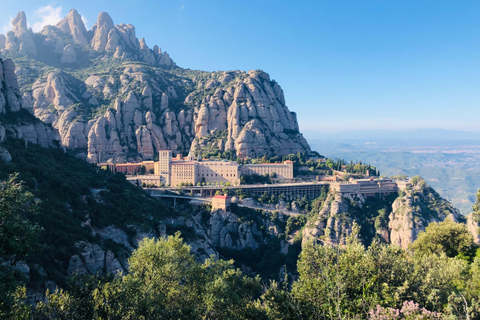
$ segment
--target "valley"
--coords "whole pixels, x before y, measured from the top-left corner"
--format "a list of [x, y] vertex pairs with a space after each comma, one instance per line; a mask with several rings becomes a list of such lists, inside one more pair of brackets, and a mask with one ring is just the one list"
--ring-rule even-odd
[[307, 139], [314, 150], [321, 150], [325, 156], [350, 160], [362, 160], [376, 166], [380, 171], [382, 175], [389, 176], [405, 175], [410, 176], [420, 175], [444, 197], [448, 200], [465, 215], [469, 214], [476, 199], [476, 192], [480, 183], [480, 140], [457, 140], [423, 139], [419, 138], [406, 140], [396, 139], [381, 139], [372, 137], [368, 139], [356, 140], [333, 140]]

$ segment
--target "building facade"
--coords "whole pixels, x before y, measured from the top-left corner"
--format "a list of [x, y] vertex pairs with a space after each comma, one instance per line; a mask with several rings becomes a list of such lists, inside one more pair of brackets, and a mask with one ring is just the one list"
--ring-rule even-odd
[[178, 186], [182, 184], [190, 184], [195, 185], [199, 183], [205, 183], [224, 184], [229, 183], [233, 185], [239, 184], [240, 179], [239, 172], [239, 165], [237, 162], [221, 160], [217, 161], [209, 160], [195, 161], [191, 158], [182, 159], [179, 157], [172, 159], [172, 152], [169, 150], [163, 150], [159, 152], [159, 161], [155, 163], [155, 170], [154, 174], [160, 176], [161, 183], [171, 186]]
[[230, 211], [231, 199], [231, 198], [226, 195], [217, 195], [212, 198], [212, 211], [221, 209], [222, 210], [226, 211]]
[[[115, 172], [121, 172], [127, 175], [142, 175], [152, 173], [154, 178], [160, 180], [154, 185], [177, 186], [184, 184], [191, 185], [204, 184], [223, 184], [240, 185], [240, 175], [250, 175], [254, 174], [263, 175], [268, 174], [271, 176], [275, 173], [278, 180], [288, 180], [293, 179], [293, 161], [285, 161], [284, 163], [262, 164], [248, 164], [241, 166], [236, 161], [218, 160], [203, 160], [195, 161], [191, 156], [183, 159], [179, 156], [172, 158], [172, 150], [159, 150], [159, 162], [147, 161], [136, 163], [114, 164]], [[148, 178], [142, 177], [141, 182]], [[135, 177], [128, 179], [133, 181]]]
[[261, 175], [269, 174], [271, 176], [276, 173], [277, 179], [286, 180], [293, 179], [293, 162], [288, 160], [281, 163], [274, 163], [252, 164], [246, 164], [241, 167], [241, 175], [252, 175], [254, 174]]
[[381, 194], [389, 194], [393, 193], [398, 192], [399, 189], [397, 184], [395, 181], [386, 179], [384, 180], [376, 180], [372, 178], [368, 179], [363, 179], [353, 180], [349, 182], [343, 183], [331, 183], [330, 186], [333, 189], [342, 194], [361, 194], [365, 196], [373, 196]]

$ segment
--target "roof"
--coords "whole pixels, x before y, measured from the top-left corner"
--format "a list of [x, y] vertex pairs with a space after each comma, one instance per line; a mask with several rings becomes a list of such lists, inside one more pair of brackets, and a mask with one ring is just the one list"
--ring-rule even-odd
[[230, 198], [229, 196], [225, 195], [217, 195], [212, 198], [219, 199], [223, 199], [225, 200]]

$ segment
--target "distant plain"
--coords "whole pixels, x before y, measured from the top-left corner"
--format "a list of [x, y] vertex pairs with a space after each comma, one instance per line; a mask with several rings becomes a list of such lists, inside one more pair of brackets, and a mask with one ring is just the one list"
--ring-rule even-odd
[[386, 176], [406, 175], [411, 176], [420, 175], [443, 197], [448, 200], [465, 215], [471, 212], [476, 196], [476, 192], [480, 187], [480, 135], [476, 133], [445, 130], [413, 130], [415, 131], [397, 132], [393, 131], [345, 132], [334, 134], [320, 134], [312, 132], [304, 133], [312, 148], [324, 156], [334, 159], [341, 159], [359, 161], [372, 164], [380, 170], [381, 175]]

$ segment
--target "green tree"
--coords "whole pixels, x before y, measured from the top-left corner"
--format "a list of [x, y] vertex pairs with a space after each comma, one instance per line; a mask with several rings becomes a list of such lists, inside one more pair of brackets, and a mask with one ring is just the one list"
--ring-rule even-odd
[[473, 213], [477, 219], [477, 222], [480, 218], [480, 188], [476, 193], [476, 201], [473, 206]]
[[36, 206], [34, 202], [33, 195], [25, 190], [23, 184], [18, 179], [18, 175], [10, 175], [7, 181], [0, 183], [0, 289], [0, 315], [9, 313], [15, 298], [15, 293], [17, 286], [21, 284], [21, 275], [12, 268], [15, 263], [26, 258], [29, 252], [36, 248], [38, 243], [37, 240], [41, 228], [37, 225], [30, 222], [27, 216], [35, 212]]
[[5, 182], [0, 184], [0, 257], [3, 261], [7, 261], [11, 263], [24, 259], [29, 252], [36, 246], [36, 240], [41, 229], [38, 225], [33, 224], [28, 220], [27, 215], [32, 214], [35, 210], [35, 205], [32, 194], [26, 191], [23, 186], [23, 183], [18, 180], [18, 175], [13, 175]]
[[[202, 264], [197, 262], [190, 252], [190, 247], [182, 242], [179, 231], [174, 236], [170, 236], [166, 239], [144, 239], [129, 260], [129, 274], [121, 275], [102, 281], [86, 282], [86, 287], [80, 287], [70, 291], [58, 290], [54, 293], [47, 293], [47, 302], [38, 303], [34, 312], [37, 319], [190, 319], [263, 319], [265, 314], [255, 303], [255, 299], [260, 297], [262, 288], [259, 277], [253, 278], [243, 275], [241, 271], [233, 267], [233, 261], [208, 259]], [[22, 303], [17, 310], [22, 311]]]
[[415, 255], [424, 255], [435, 254], [439, 255], [443, 253], [450, 257], [454, 257], [461, 253], [467, 252], [474, 245], [473, 237], [467, 229], [465, 225], [456, 223], [450, 219], [446, 219], [445, 221], [437, 223], [433, 222], [426, 227], [425, 232], [420, 232], [417, 239], [411, 244], [410, 248], [414, 251]]

